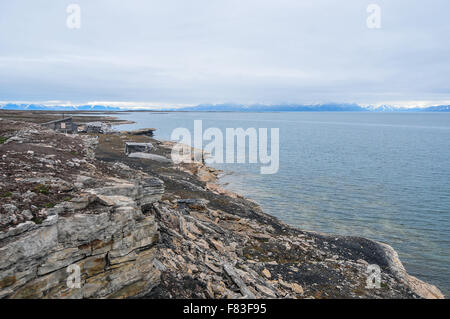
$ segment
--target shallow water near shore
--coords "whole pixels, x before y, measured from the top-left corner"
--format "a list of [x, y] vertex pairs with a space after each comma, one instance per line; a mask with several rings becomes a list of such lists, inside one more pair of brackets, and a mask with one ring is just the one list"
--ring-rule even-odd
[[132, 112], [120, 114], [120, 119], [133, 120], [137, 124], [121, 125], [118, 129], [125, 130], [149, 127], [157, 128], [155, 138], [168, 141], [174, 128], [186, 127], [193, 133], [194, 120], [203, 120], [203, 129], [214, 127], [220, 128], [225, 135], [225, 128], [280, 128], [280, 168], [276, 175], [260, 175], [260, 164], [219, 164], [211, 165], [226, 172], [220, 181], [229, 188], [260, 203], [265, 212], [301, 229], [346, 235], [362, 236], [387, 243], [396, 250], [409, 273], [437, 286], [447, 297], [450, 292], [450, 113], [263, 113], [175, 112], [171, 113]]

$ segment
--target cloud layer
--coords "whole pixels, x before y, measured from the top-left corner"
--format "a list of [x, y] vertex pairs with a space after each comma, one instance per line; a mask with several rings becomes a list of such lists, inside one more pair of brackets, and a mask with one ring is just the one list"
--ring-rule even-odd
[[[309, 1], [287, 0], [194, 0], [124, 1], [114, 0], [28, 1], [2, 1], [0, 7], [0, 101], [38, 101], [57, 100], [76, 102], [97, 101], [140, 102], [186, 104], [233, 102], [240, 103], [303, 103], [350, 102], [379, 105], [386, 102], [411, 105], [415, 100], [424, 104], [450, 100], [450, 41], [449, 2], [444, 0], [421, 1], [417, 0], [400, 1], [323, 0]], [[81, 29], [66, 28], [66, 8], [71, 3], [79, 3], [81, 10]], [[367, 5], [377, 2], [381, 8], [381, 29], [367, 29]]]

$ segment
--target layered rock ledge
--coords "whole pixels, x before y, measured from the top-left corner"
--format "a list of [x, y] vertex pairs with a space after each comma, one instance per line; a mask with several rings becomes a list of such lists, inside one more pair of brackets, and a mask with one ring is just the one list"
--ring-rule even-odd
[[[63, 135], [29, 123], [0, 120], [0, 197], [0, 298], [321, 298], [442, 298], [440, 291], [435, 287], [407, 274], [396, 253], [390, 246], [359, 237], [335, 236], [303, 231], [289, 226], [264, 213], [257, 204], [214, 184], [217, 172], [201, 164], [174, 165], [170, 161], [171, 144], [159, 142], [147, 136], [124, 133], [107, 135]], [[153, 143], [152, 154], [168, 161], [126, 156], [123, 151], [125, 142]], [[381, 267], [381, 288], [366, 288], [369, 263]], [[68, 288], [71, 264], [80, 268], [80, 288]]]

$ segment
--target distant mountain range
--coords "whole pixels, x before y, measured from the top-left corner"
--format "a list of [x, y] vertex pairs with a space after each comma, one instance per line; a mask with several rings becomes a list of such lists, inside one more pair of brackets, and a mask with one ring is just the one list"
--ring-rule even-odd
[[355, 104], [331, 104], [309, 105], [288, 104], [272, 105], [252, 104], [254, 105], [228, 104], [199, 104], [201, 105], [190, 107], [186, 107], [178, 110], [189, 111], [225, 111], [248, 112], [319, 112], [334, 112], [338, 111], [361, 112], [369, 111], [367, 109]]
[[[232, 112], [450, 112], [450, 105], [440, 105], [422, 108], [418, 107], [414, 108], [403, 108], [386, 105], [376, 107], [372, 106], [365, 107], [355, 104], [331, 104], [304, 105], [294, 104], [266, 105], [260, 104], [243, 105], [245, 104], [201, 104], [196, 106], [184, 107], [171, 107], [149, 108], [146, 110], [159, 111], [209, 111]], [[46, 110], [69, 111], [116, 111], [139, 110], [145, 110], [145, 108], [121, 107], [116, 107], [104, 105], [89, 105], [67, 106], [51, 106], [40, 104], [21, 104], [8, 103], [4, 104], [0, 104], [0, 109], [11, 110]]]

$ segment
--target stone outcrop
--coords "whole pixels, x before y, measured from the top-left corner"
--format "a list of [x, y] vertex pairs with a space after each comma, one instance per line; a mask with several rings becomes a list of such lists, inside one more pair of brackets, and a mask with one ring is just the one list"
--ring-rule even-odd
[[121, 133], [126, 134], [138, 136], [141, 135], [145, 136], [149, 136], [150, 137], [154, 135], [154, 131], [156, 131], [156, 129], [154, 128], [141, 128], [143, 129], [139, 129], [131, 131], [124, 131]]
[[[100, 169], [84, 170], [98, 164], [90, 153], [94, 144], [91, 139], [82, 139], [78, 138], [77, 142], [82, 143], [82, 149], [87, 150], [82, 159], [70, 159], [74, 165], [61, 166], [65, 174], [58, 174], [58, 178], [52, 177], [49, 170], [40, 173], [31, 171], [16, 171], [15, 177], [18, 189], [34, 184], [41, 185], [37, 188], [32, 186], [23, 194], [16, 193], [6, 198], [9, 202], [9, 211], [2, 211], [2, 218], [10, 217], [0, 233], [0, 298], [119, 298], [138, 297], [147, 294], [160, 282], [160, 271], [153, 265], [159, 233], [155, 217], [141, 211], [146, 207], [161, 199], [165, 187], [160, 179], [135, 171], [122, 164], [115, 165], [112, 169], [123, 176], [112, 176]], [[10, 138], [35, 148], [32, 158], [22, 158], [22, 167], [32, 166], [45, 157], [35, 147], [42, 145], [30, 131], [22, 131]], [[39, 205], [37, 201], [39, 189], [46, 194], [46, 200], [51, 201], [57, 196], [51, 193], [65, 191], [66, 200], [39, 208], [34, 215], [28, 210], [21, 212], [17, 206], [21, 207], [19, 199], [30, 198], [30, 202]], [[80, 288], [74, 287], [70, 282], [74, 267], [80, 267]], [[18, 151], [12, 142], [3, 146], [1, 151], [7, 155], [4, 160]], [[69, 147], [51, 158], [53, 162], [62, 161], [67, 153], [75, 152]], [[62, 138], [67, 136], [62, 135], [56, 136], [51, 132], [43, 131], [41, 136], [47, 143], [50, 137]], [[25, 222], [18, 222], [19, 218], [27, 214], [32, 216], [24, 218]], [[134, 177], [128, 180], [127, 175]], [[11, 164], [18, 165], [17, 161]]]
[[[74, 209], [73, 215], [65, 217], [54, 215], [50, 216], [41, 224], [37, 225], [31, 222], [19, 225], [19, 230], [13, 229], [15, 236], [6, 236], [2, 241], [0, 252], [0, 297], [19, 298], [80, 298], [129, 297], [142, 295], [149, 292], [158, 284], [159, 272], [152, 264], [155, 254], [154, 244], [158, 241], [158, 232], [153, 216], [145, 216], [137, 207], [123, 206], [119, 204], [113, 210], [99, 214], [79, 213]], [[66, 283], [69, 277], [68, 268], [72, 264], [80, 267], [81, 288], [70, 289]]]

